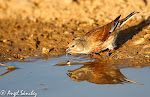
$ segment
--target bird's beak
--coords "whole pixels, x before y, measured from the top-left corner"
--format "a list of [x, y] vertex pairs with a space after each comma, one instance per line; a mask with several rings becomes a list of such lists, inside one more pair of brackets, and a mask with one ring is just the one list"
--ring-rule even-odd
[[70, 77], [71, 77], [71, 74], [69, 73], [65, 73]]
[[70, 70], [66, 70], [70, 73], [74, 72]]
[[70, 73], [66, 73], [70, 78], [72, 74], [72, 71], [70, 70], [67, 71]]

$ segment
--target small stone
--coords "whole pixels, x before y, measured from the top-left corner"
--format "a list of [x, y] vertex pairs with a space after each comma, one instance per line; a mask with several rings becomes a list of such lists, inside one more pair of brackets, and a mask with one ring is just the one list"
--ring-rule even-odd
[[43, 49], [42, 47], [42, 54], [48, 54], [49, 53], [49, 49], [48, 49], [44, 47]]
[[149, 55], [148, 55], [144, 56], [148, 58], [150, 57]]
[[8, 60], [11, 60], [11, 58], [8, 58]]
[[69, 34], [69, 31], [65, 31], [64, 34]]
[[31, 34], [29, 38], [30, 39], [32, 39], [34, 35], [35, 34]]
[[7, 42], [7, 39], [4, 39], [3, 41], [4, 43]]
[[36, 57], [40, 55], [35, 54], [34, 56]]
[[150, 34], [148, 34], [144, 35], [145, 40], [146, 39], [149, 39], [150, 38]]
[[127, 58], [133, 58], [135, 57], [130, 56]]
[[67, 62], [68, 66], [71, 66], [71, 62], [69, 62], [71, 61]]
[[133, 46], [134, 45], [142, 44], [145, 40], [144, 38], [140, 38], [140, 39], [133, 42]]
[[89, 19], [90, 26], [91, 25], [95, 22], [94, 21], [93, 19]]
[[5, 51], [9, 52], [12, 50], [8, 49]]
[[144, 48], [150, 48], [150, 44], [146, 45], [142, 48], [146, 49]]

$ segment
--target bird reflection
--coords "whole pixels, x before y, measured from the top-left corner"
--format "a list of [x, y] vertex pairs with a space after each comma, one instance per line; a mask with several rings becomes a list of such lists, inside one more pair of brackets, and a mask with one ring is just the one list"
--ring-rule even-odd
[[86, 81], [97, 84], [121, 84], [127, 82], [135, 83], [138, 84], [142, 84], [128, 79], [121, 73], [119, 69], [118, 69], [114, 66], [113, 66], [108, 63], [104, 63], [100, 61], [93, 61], [95, 62], [90, 62], [83, 64], [85, 65], [77, 69], [73, 70], [68, 70], [69, 74], [68, 72], [67, 74], [72, 80], [77, 82]]

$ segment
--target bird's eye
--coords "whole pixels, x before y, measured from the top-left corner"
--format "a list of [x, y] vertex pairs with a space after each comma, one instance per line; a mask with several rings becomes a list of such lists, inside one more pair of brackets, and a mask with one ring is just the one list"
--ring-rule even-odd
[[76, 79], [78, 78], [74, 77], [72, 78]]
[[72, 47], [75, 47], [75, 45], [72, 45]]

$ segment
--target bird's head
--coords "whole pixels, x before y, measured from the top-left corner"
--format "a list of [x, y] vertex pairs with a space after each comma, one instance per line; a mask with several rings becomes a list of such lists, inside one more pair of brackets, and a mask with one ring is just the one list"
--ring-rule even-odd
[[71, 70], [73, 71], [69, 70], [67, 71], [70, 72], [66, 74], [74, 81], [78, 82], [86, 80], [87, 76], [88, 75], [84, 72], [86, 71], [78, 70]]
[[84, 38], [77, 38], [75, 39], [71, 42], [68, 44], [68, 48], [66, 49], [67, 53], [85, 53], [87, 42]]

